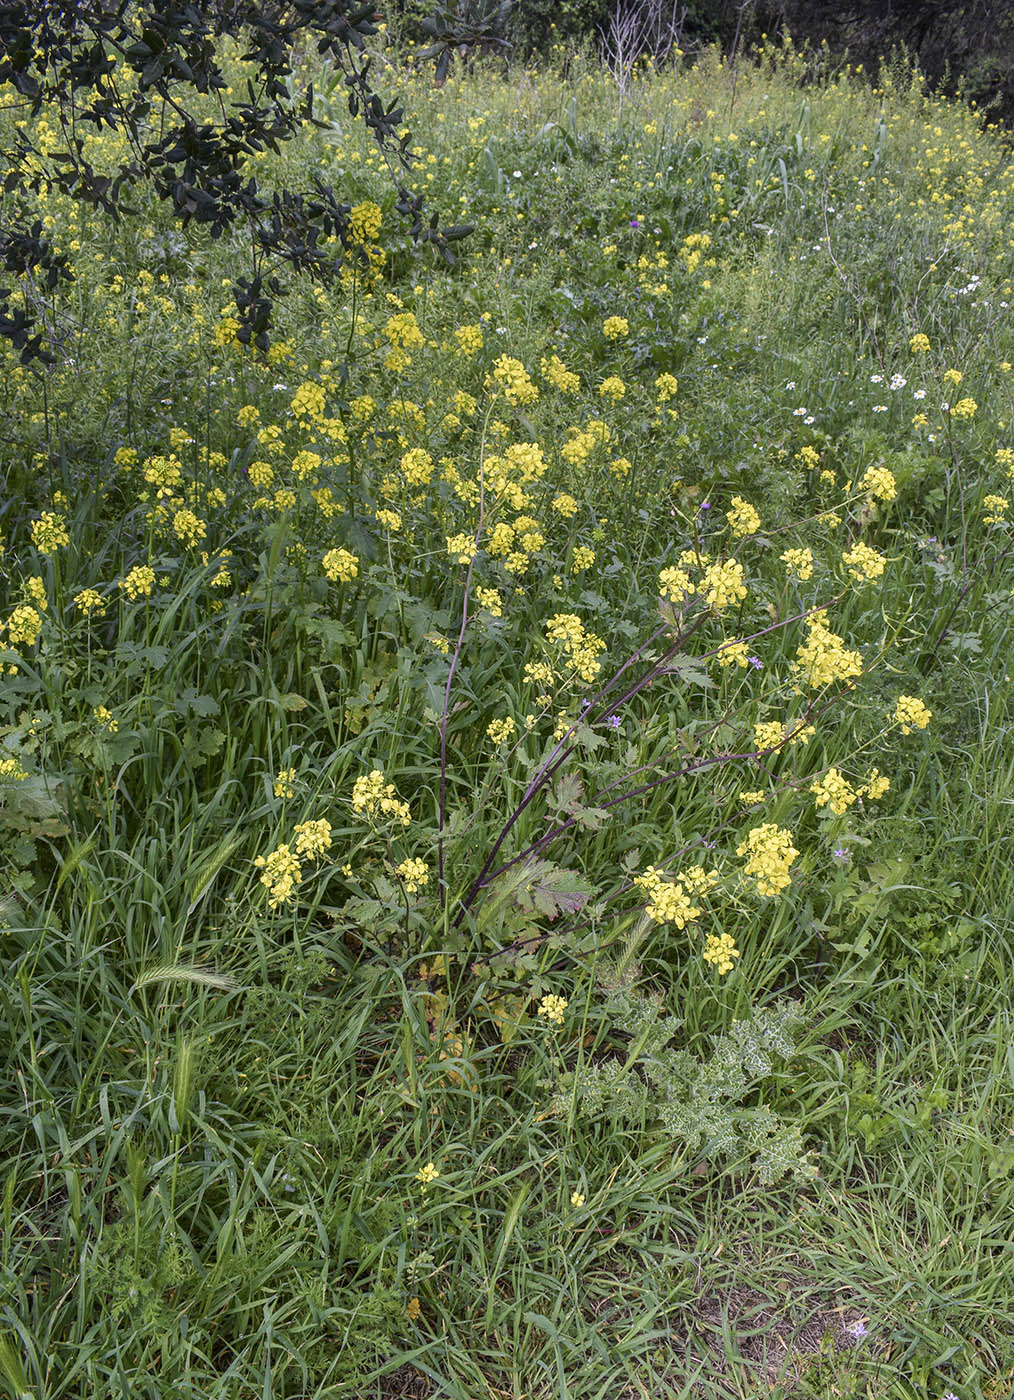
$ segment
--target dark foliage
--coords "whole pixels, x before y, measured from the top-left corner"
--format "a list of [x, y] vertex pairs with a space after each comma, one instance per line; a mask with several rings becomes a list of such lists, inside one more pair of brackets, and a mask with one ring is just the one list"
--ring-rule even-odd
[[[0, 289], [0, 332], [11, 340], [25, 361], [50, 358], [36, 329], [37, 292], [71, 276], [68, 267], [27, 216], [25, 194], [58, 189], [116, 219], [130, 212], [129, 192], [141, 181], [169, 204], [182, 224], [202, 224], [215, 239], [242, 223], [250, 232], [251, 275], [237, 279], [234, 291], [242, 341], [266, 350], [273, 300], [284, 290], [277, 274], [283, 266], [327, 280], [355, 250], [349, 242], [349, 207], [330, 186], [314, 177], [306, 190], [265, 189], [243, 173], [248, 156], [266, 149], [275, 151], [313, 117], [313, 86], [297, 98], [292, 78], [300, 53], [311, 47], [343, 77], [350, 114], [361, 118], [390, 157], [392, 172], [409, 166], [408, 137], [397, 138], [404, 115], [395, 102], [387, 106], [372, 86], [364, 42], [375, 32], [375, 6], [353, 0], [0, 0], [0, 84], [7, 84], [15, 115], [28, 119], [0, 148], [0, 257], [16, 284]], [[435, 215], [424, 225], [421, 200], [397, 182], [397, 207], [417, 239], [433, 242], [450, 258], [449, 244], [468, 231], [459, 227], [440, 232]], [[86, 131], [108, 128], [124, 134], [129, 154], [112, 173], [95, 171], [84, 155]], [[229, 95], [222, 65], [222, 40], [237, 40], [254, 73], [245, 93]], [[32, 122], [46, 106], [57, 113], [63, 138], [61, 150], [44, 155], [32, 140]], [[339, 255], [325, 243], [332, 234], [338, 238]], [[195, 116], [195, 104], [215, 114]]]
[[[764, 32], [770, 36], [787, 30], [797, 43], [827, 44], [832, 60], [861, 64], [875, 74], [881, 60], [898, 50], [914, 62], [933, 88], [973, 99], [1009, 124], [1014, 124], [1014, 4], [1009, 0], [866, 0], [685, 0], [681, 42], [686, 51], [716, 43], [725, 51], [745, 52]], [[515, 59], [525, 61], [536, 55], [547, 56], [555, 42], [597, 41], [620, 0], [525, 0], [514, 5], [505, 28]]]
[[770, 32], [784, 26], [798, 40], [806, 39], [815, 45], [825, 41], [834, 55], [848, 54], [850, 61], [875, 69], [879, 60], [900, 49], [907, 53], [934, 88], [953, 94], [960, 93], [991, 109], [1003, 122], [1014, 123], [1014, 7], [1009, 0], [888, 0], [758, 0], [754, 21]]

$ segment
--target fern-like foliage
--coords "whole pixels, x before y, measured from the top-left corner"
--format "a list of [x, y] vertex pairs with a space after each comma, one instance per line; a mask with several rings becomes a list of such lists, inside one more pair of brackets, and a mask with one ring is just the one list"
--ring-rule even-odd
[[702, 1059], [673, 1044], [683, 1024], [676, 1016], [664, 1014], [654, 1001], [623, 988], [610, 993], [607, 1002], [615, 1030], [629, 1037], [627, 1057], [598, 1061], [560, 1078], [553, 1101], [554, 1112], [628, 1123], [646, 1123], [654, 1136], [668, 1136], [694, 1154], [724, 1159], [737, 1166], [749, 1161], [765, 1186], [787, 1175], [804, 1182], [817, 1175], [797, 1125], [784, 1123], [771, 1109], [745, 1102], [772, 1072], [776, 1059], [792, 1055], [799, 1015], [791, 1005], [759, 1010], [748, 1019], [735, 1022], [727, 1033], [711, 1037], [711, 1053]]

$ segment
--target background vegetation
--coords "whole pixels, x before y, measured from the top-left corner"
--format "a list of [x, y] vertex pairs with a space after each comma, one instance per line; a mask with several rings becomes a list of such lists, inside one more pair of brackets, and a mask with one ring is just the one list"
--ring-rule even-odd
[[[671, 0], [526, 0], [512, 5], [502, 25], [514, 63], [547, 58], [555, 46], [600, 45], [615, 16], [656, 14], [665, 21], [677, 16], [684, 50], [694, 54], [714, 44], [727, 55], [739, 53], [756, 43], [788, 31], [799, 46], [809, 46], [835, 66], [851, 63], [876, 74], [882, 60], [893, 53], [907, 55], [933, 89], [974, 101], [1008, 123], [1014, 114], [1014, 13], [1004, 0], [976, 0], [956, 6], [945, 0], [829, 0], [691, 0], [674, 5]], [[434, 9], [428, 0], [394, 0], [385, 8], [391, 25], [421, 38], [420, 22]], [[470, 0], [470, 5], [447, 4], [448, 13], [467, 8], [480, 11], [488, 0]]]
[[[1014, 1378], [1010, 1009], [1012, 877], [1009, 637], [1014, 174], [1000, 133], [891, 68], [876, 88], [771, 44], [733, 67], [711, 52], [690, 69], [639, 75], [623, 92], [595, 67], [406, 80], [407, 119], [426, 135], [414, 181], [430, 202], [479, 227], [453, 270], [405, 235], [384, 163], [318, 73], [318, 129], [260, 167], [283, 182], [310, 163], [350, 192], [358, 256], [338, 288], [302, 286], [285, 299], [269, 354], [241, 345], [227, 287], [241, 244], [179, 229], [156, 201], [120, 228], [53, 194], [36, 210], [77, 276], [41, 303], [58, 360], [49, 370], [2, 359], [5, 575], [0, 811], [6, 861], [0, 1051], [11, 1090], [2, 1109], [2, 1378], [16, 1397], [448, 1395], [1004, 1397]], [[107, 132], [88, 147], [97, 165], [121, 155]], [[44, 113], [36, 137], [61, 139]]]

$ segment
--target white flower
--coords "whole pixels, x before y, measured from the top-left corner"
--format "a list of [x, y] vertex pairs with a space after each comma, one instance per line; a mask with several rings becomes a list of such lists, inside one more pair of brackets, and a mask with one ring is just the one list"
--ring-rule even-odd
[[907, 380], [900, 374], [893, 375], [889, 386], [891, 390], [898, 390], [906, 386]]
[[785, 388], [787, 391], [796, 389], [796, 381], [790, 381], [786, 383]]
[[883, 382], [883, 376], [879, 374], [874, 374], [870, 376], [870, 382], [874, 384], [878, 384]]
[[807, 425], [813, 424], [815, 420], [814, 415], [807, 415], [804, 419], [804, 423]]
[[801, 417], [806, 415], [808, 411], [805, 407], [799, 407], [793, 411], [793, 416], [797, 416]]
[[887, 411], [887, 405], [879, 404], [873, 406], [872, 411], [875, 413], [879, 413]]
[[926, 391], [923, 387], [913, 392], [913, 398], [920, 401], [926, 397]]

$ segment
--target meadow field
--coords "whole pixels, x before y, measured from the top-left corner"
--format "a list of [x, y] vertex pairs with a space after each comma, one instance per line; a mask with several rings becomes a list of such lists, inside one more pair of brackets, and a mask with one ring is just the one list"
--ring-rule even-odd
[[[410, 72], [381, 34], [376, 62], [404, 101], [418, 160], [410, 180], [447, 222], [475, 225], [450, 267], [406, 234], [387, 164], [348, 112], [337, 75], [312, 70], [320, 126], [256, 166], [295, 187], [319, 170], [349, 199], [359, 251], [339, 288], [293, 282], [265, 354], [239, 344], [227, 286], [246, 256], [240, 237], [212, 242], [136, 190], [137, 216], [117, 225], [55, 193], [37, 211], [77, 278], [41, 304], [56, 363], [41, 369], [1, 351], [2, 565], [0, 1117], [0, 1380], [13, 1400], [395, 1400], [697, 1400], [1008, 1400], [1014, 1393], [1014, 919], [1011, 632], [1014, 621], [1014, 169], [1010, 138], [966, 106], [929, 97], [903, 68], [869, 79], [775, 44], [732, 67], [715, 56], [618, 85], [587, 59], [541, 72]], [[117, 155], [105, 133], [89, 138], [96, 165]], [[44, 111], [32, 128], [44, 145], [62, 137]]]

